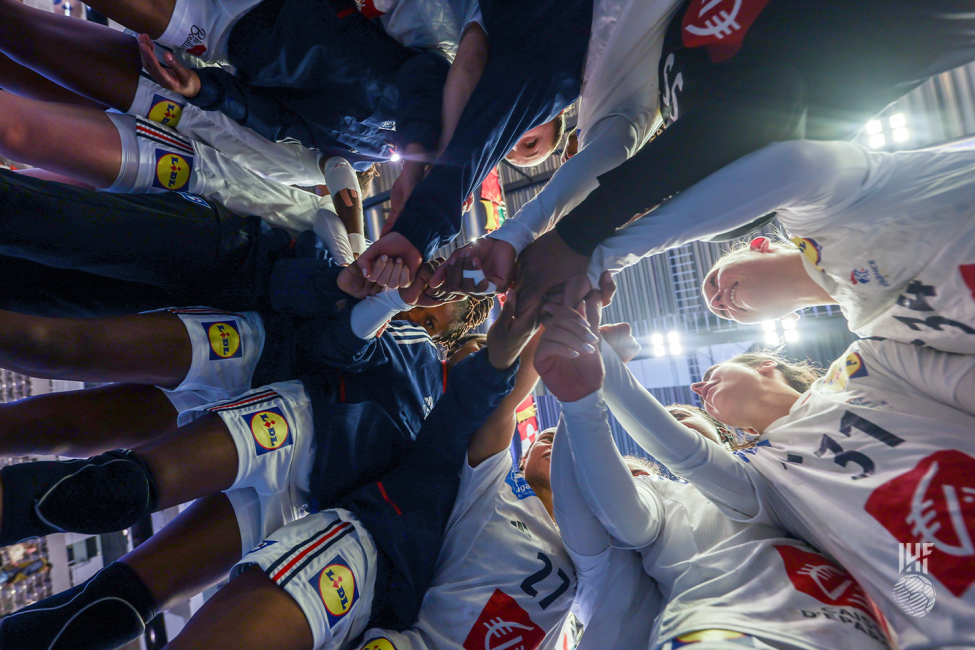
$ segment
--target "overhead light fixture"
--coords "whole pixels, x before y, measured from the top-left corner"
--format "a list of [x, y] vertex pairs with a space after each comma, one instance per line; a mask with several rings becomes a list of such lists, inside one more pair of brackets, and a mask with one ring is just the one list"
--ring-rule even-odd
[[798, 334], [797, 330], [793, 329], [786, 329], [783, 334], [785, 341], [790, 343], [798, 341]]
[[662, 345], [656, 345], [653, 349], [654, 355], [657, 357], [661, 357], [665, 356], [667, 352], [665, 347]]
[[890, 116], [889, 121], [890, 127], [893, 129], [898, 129], [906, 126], [906, 116], [902, 113], [898, 113]]
[[898, 128], [893, 131], [892, 135], [894, 142], [901, 142], [906, 141], [909, 137], [909, 133], [907, 128]]
[[879, 148], [885, 146], [886, 142], [886, 139], [882, 132], [869, 137], [868, 143], [871, 148]]
[[780, 322], [783, 330], [796, 330], [796, 321], [792, 320], [784, 320]]
[[776, 328], [775, 321], [765, 321], [761, 323], [762, 327], [765, 332], [774, 332]]
[[682, 346], [678, 343], [672, 343], [670, 346], [670, 353], [673, 355], [681, 355], [683, 352]]
[[870, 120], [866, 126], [866, 130], [868, 134], [878, 134], [882, 132], [883, 128], [882, 123], [878, 120]]
[[778, 345], [780, 341], [777, 333], [773, 331], [771, 332], [767, 332], [764, 337], [765, 342], [770, 345]]
[[667, 334], [667, 338], [668, 342], [673, 344], [679, 342], [680, 338], [679, 333], [675, 331], [672, 331]]
[[662, 346], [664, 341], [663, 336], [659, 333], [653, 333], [650, 338], [651, 342], [654, 346]]
[[398, 154], [399, 153], [393, 152], [391, 156], [391, 162], [397, 162], [401, 160], [402, 159], [400, 155]]

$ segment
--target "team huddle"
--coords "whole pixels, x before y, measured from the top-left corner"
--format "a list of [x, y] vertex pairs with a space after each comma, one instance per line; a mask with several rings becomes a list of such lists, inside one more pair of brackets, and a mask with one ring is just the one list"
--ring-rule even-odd
[[[160, 532], [87, 580], [0, 620], [0, 650], [111, 650], [141, 636], [154, 616], [229, 578], [166, 647], [304, 650], [556, 650], [571, 612], [584, 627], [578, 648], [875, 650], [975, 648], [975, 152], [948, 148], [883, 153], [849, 142], [872, 115], [931, 76], [975, 59], [973, 0], [339, 0], [99, 0], [89, 3], [128, 32], [0, 1], [0, 154], [33, 167], [0, 173], [0, 270], [29, 280], [0, 291], [0, 366], [35, 377], [93, 382], [100, 386], [5, 404], [0, 453], [65, 458], [4, 466], [0, 475], [0, 546], [57, 532], [101, 534], [127, 529], [154, 511], [190, 504]], [[737, 240], [701, 281], [705, 303], [716, 316], [744, 323], [796, 318], [805, 307], [836, 304], [859, 339], [825, 370], [770, 350], [751, 350], [709, 368], [691, 388], [703, 407], [659, 403], [626, 366], [641, 350], [628, 325], [601, 323], [621, 269], [689, 242]], [[496, 230], [439, 258], [436, 251], [456, 239], [473, 192], [498, 163], [536, 166], [568, 141], [561, 166], [539, 194]], [[558, 427], [540, 432], [515, 465], [511, 452], [517, 410], [541, 380], [562, 405]], [[362, 201], [381, 161], [404, 160], [379, 239], [367, 241]], [[610, 414], [656, 462], [620, 455], [611, 430]], [[782, 235], [750, 237], [777, 216]], [[579, 121], [567, 137], [565, 110], [574, 102]]]

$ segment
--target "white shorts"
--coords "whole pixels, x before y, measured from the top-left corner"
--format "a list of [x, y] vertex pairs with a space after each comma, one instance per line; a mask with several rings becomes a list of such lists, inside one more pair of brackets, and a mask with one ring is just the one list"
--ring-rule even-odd
[[184, 419], [183, 414], [203, 406], [240, 395], [250, 389], [252, 378], [263, 349], [265, 334], [262, 318], [255, 312], [233, 313], [202, 307], [189, 308], [170, 308], [157, 311], [167, 311], [178, 316], [186, 328], [192, 347], [192, 360], [190, 369], [182, 383], [173, 390], [162, 389], [180, 414], [180, 426], [196, 418], [188, 414]]
[[337, 650], [363, 633], [370, 618], [376, 577], [377, 553], [371, 537], [352, 513], [341, 508], [316, 513], [287, 525], [268, 536], [266, 540], [242, 559], [230, 573], [234, 576], [254, 565], [260, 566], [274, 582], [283, 588], [296, 600], [312, 629], [315, 649]]
[[155, 42], [169, 49], [190, 54], [208, 63], [229, 61], [227, 50], [230, 32], [235, 23], [252, 8], [259, 4], [261, 0], [177, 0], [169, 24], [164, 32]]
[[320, 165], [321, 153], [305, 147], [296, 141], [272, 142], [248, 128], [239, 124], [220, 111], [205, 111], [191, 104], [182, 96], [159, 85], [143, 72], [139, 79], [134, 101], [127, 112], [175, 129], [182, 135], [210, 146], [224, 154], [243, 167], [268, 179], [287, 185], [311, 186], [327, 183]]
[[[709, 630], [681, 635], [658, 646], [658, 650], [800, 650], [799, 647], [767, 640], [747, 634], [717, 630]], [[719, 638], [723, 636], [728, 638]]]
[[[273, 384], [247, 392], [235, 398], [197, 409], [192, 413], [214, 413], [221, 417], [235, 442], [238, 458], [238, 473], [229, 491], [251, 488], [260, 496], [262, 532], [275, 522], [287, 523], [305, 515], [309, 501], [309, 487], [316, 446], [310, 400], [300, 380]], [[254, 541], [246, 541], [242, 531], [242, 542], [248, 550]]]

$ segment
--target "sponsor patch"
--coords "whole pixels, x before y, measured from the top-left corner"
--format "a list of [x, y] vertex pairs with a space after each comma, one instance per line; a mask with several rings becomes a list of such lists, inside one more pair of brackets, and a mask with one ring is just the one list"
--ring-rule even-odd
[[325, 609], [330, 629], [347, 615], [359, 598], [359, 591], [355, 576], [349, 565], [339, 554], [324, 568], [309, 581], [320, 597]]
[[824, 270], [820, 267], [821, 257], [821, 247], [813, 238], [793, 237], [791, 240], [814, 266], [821, 271]]
[[176, 194], [193, 203], [205, 208], [209, 208], [211, 207], [203, 198], [191, 193], [183, 192], [176, 192]]
[[848, 572], [834, 564], [821, 555], [788, 545], [775, 546], [784, 563], [786, 571], [795, 588], [827, 605], [839, 607], [855, 607], [875, 617], [875, 611], [870, 601], [857, 582]]
[[471, 629], [463, 645], [465, 650], [500, 650], [505, 649], [536, 650], [544, 639], [546, 633], [534, 623], [527, 612], [511, 597], [500, 590], [496, 589]]
[[259, 456], [293, 444], [293, 440], [290, 435], [290, 430], [287, 420], [279, 408], [274, 407], [252, 414], [242, 416], [250, 428], [255, 444], [255, 453]]
[[147, 118], [155, 122], [174, 128], [178, 125], [185, 105], [154, 93], [152, 100], [152, 105], [148, 113]]
[[523, 500], [527, 498], [536, 496], [530, 485], [525, 479], [521, 472], [512, 467], [504, 482], [509, 485], [513, 493], [519, 500]]
[[973, 299], [975, 299], [975, 264], [969, 264], [965, 265], [959, 265], [959, 271], [963, 280], [970, 291]]
[[181, 190], [187, 185], [192, 171], [193, 157], [188, 155], [183, 155], [163, 150], [156, 150], [156, 173], [152, 186], [168, 190]]
[[975, 458], [957, 450], [941, 450], [923, 459], [911, 470], [875, 489], [866, 502], [865, 510], [886, 528], [899, 543], [927, 546], [927, 572], [936, 578], [959, 599], [975, 580], [975, 573], [972, 569], [975, 557]]
[[849, 379], [868, 376], [868, 372], [865, 364], [860, 354], [856, 352], [852, 352], [842, 359], [837, 359], [830, 367], [826, 374], [823, 384], [823, 388], [829, 392], [841, 392], [845, 389]]
[[395, 645], [387, 638], [378, 638], [368, 641], [360, 650], [397, 650]]
[[682, 37], [684, 46], [688, 48], [702, 47], [706, 48], [712, 61], [716, 63], [730, 59], [739, 51], [747, 32], [770, 0], [693, 0], [684, 15]]
[[201, 325], [205, 332], [210, 346], [209, 355], [209, 361], [235, 358], [241, 358], [243, 353], [239, 327], [236, 321], [219, 321], [217, 322], [202, 322]]

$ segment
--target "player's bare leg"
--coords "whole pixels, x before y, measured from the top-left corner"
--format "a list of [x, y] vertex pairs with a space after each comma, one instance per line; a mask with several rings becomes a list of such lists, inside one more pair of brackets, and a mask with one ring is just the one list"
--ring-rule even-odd
[[177, 426], [177, 411], [161, 390], [153, 386], [130, 384], [112, 384], [94, 388], [35, 396], [27, 399], [0, 405], [0, 456], [20, 456], [33, 454], [85, 458], [119, 448], [137, 448], [173, 432]]
[[192, 347], [188, 333], [178, 316], [165, 312], [95, 319], [43, 318], [0, 310], [0, 366], [34, 377], [94, 382], [112, 382], [146, 384], [174, 388], [184, 380], [191, 366]]
[[118, 176], [122, 158], [122, 145], [118, 130], [104, 111], [71, 105], [42, 102], [5, 92], [0, 94], [0, 153], [9, 158], [74, 178], [99, 189], [110, 187]]
[[[72, 91], [97, 102], [121, 110], [127, 110], [131, 104], [137, 87], [141, 64], [136, 38], [108, 27], [28, 7], [15, 0], [0, 0], [0, 50], [14, 61], [33, 70]], [[160, 8], [155, 5], [167, 5], [166, 1], [158, 3], [144, 3], [156, 10]]]
[[9, 92], [41, 101], [62, 103], [99, 109], [105, 109], [104, 105], [77, 94], [27, 67], [16, 62], [4, 54], [0, 54], [0, 87]]
[[[313, 638], [311, 629], [297, 602], [283, 589], [276, 584], [258, 567], [252, 567], [233, 580], [207, 601], [176, 638], [166, 646], [167, 650], [263, 650], [268, 647], [280, 650], [313, 650]], [[255, 616], [253, 612], [260, 612], [261, 616]]]

